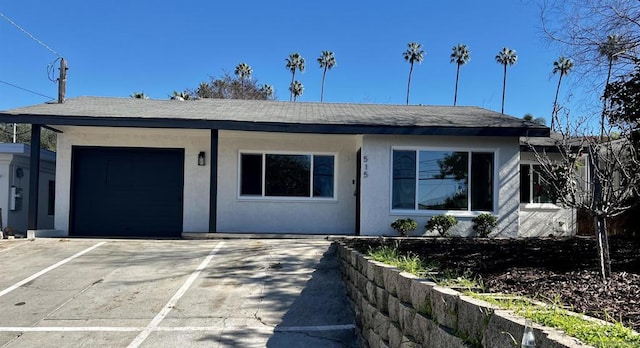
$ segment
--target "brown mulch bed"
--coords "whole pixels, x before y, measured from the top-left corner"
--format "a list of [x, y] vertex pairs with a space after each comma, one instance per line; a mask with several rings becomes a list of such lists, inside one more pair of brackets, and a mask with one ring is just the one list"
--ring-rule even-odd
[[369, 248], [383, 244], [398, 245], [401, 253], [412, 253], [420, 256], [428, 262], [437, 262], [441, 268], [454, 270], [458, 272], [470, 272], [481, 277], [488, 292], [494, 292], [524, 295], [544, 301], [559, 301], [576, 312], [588, 314], [601, 319], [620, 321], [640, 332], [640, 241], [620, 238], [610, 238], [612, 266], [612, 275], [605, 285], [599, 272], [598, 259], [594, 238], [577, 237], [569, 239], [483, 239], [463, 238], [349, 239], [344, 242], [365, 254]]

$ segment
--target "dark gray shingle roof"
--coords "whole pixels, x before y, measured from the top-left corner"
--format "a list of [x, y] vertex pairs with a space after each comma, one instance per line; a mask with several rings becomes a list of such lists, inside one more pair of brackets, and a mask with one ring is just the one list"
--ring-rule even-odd
[[62, 104], [41, 104], [0, 112], [0, 121], [7, 122], [78, 125], [202, 128], [239, 129], [277, 131], [295, 131], [329, 133], [431, 134], [439, 134], [437, 130], [443, 134], [472, 133], [478, 135], [519, 135], [540, 136], [548, 135], [548, 128], [478, 107], [458, 106], [420, 106], [291, 102], [218, 99], [206, 99], [186, 101], [168, 100], [146, 100], [129, 98], [80, 97], [70, 99]]

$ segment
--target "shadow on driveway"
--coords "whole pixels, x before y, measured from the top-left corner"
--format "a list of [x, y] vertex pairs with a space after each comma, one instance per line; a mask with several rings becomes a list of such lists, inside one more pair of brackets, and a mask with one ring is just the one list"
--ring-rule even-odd
[[358, 347], [355, 327], [354, 314], [349, 305], [344, 284], [342, 280], [336, 253], [336, 246], [332, 244], [323, 255], [301, 293], [295, 299], [286, 312], [280, 324], [275, 327], [274, 334], [267, 342], [267, 347], [303, 346], [310, 347]]

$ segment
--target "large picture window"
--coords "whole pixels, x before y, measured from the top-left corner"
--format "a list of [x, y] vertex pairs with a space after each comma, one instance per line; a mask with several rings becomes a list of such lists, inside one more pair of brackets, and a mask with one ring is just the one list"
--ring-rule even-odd
[[472, 211], [493, 211], [494, 201], [494, 152], [446, 151], [416, 150], [394, 150], [392, 162], [392, 209], [403, 210], [449, 210]]
[[331, 155], [303, 154], [246, 153], [240, 153], [240, 196], [274, 197], [298, 197], [321, 198], [334, 198], [335, 156]]
[[530, 203], [555, 203], [553, 196], [550, 189], [549, 185], [545, 183], [541, 176], [540, 165], [528, 164], [520, 164], [520, 202], [525, 204]]

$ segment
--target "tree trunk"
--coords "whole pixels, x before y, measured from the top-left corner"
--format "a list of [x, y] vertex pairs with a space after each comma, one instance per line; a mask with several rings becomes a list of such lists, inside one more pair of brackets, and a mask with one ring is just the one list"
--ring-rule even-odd
[[413, 62], [411, 62], [411, 65], [408, 79], [407, 92], [406, 104], [407, 104], [408, 106], [409, 102], [410, 86], [412, 73], [413, 67]]
[[561, 82], [563, 76], [563, 72], [560, 72], [560, 74], [554, 99], [553, 108], [551, 119], [551, 131], [555, 130], [554, 124], [557, 119], [558, 110], [557, 103], [559, 93]]
[[608, 72], [605, 85], [605, 89], [603, 93], [603, 106], [601, 118], [601, 124], [600, 137], [602, 141], [604, 134], [605, 121], [606, 107], [607, 100], [606, 95], [606, 88], [607, 88], [610, 81], [611, 74], [613, 61], [613, 58], [609, 58]]
[[290, 101], [294, 100], [293, 99], [293, 85], [295, 78], [295, 70], [296, 69], [292, 70], [292, 78], [290, 86]]
[[599, 254], [600, 258], [600, 262], [601, 274], [605, 282], [611, 275], [611, 263], [609, 251], [609, 247], [608, 238], [606, 230], [606, 219], [602, 216], [596, 216], [594, 219], [595, 223], [596, 235], [596, 240]]
[[507, 65], [505, 62], [504, 66], [503, 83], [502, 103], [501, 113], [504, 114], [504, 104], [505, 100], [506, 82], [507, 69]]
[[594, 218], [595, 234], [599, 257], [599, 261], [601, 273], [604, 283], [611, 274], [611, 264], [609, 252], [609, 247], [606, 228], [606, 222], [603, 210], [603, 203], [601, 178], [598, 172], [599, 158], [598, 149], [591, 146], [589, 149], [590, 165], [592, 182], [593, 206], [595, 214]]
[[327, 67], [325, 66], [323, 73], [322, 83], [321, 92], [321, 103], [323, 102], [324, 88], [325, 79], [326, 75]]
[[458, 83], [459, 79], [460, 64], [457, 64], [456, 82], [455, 85], [454, 102], [454, 104], [452, 105], [456, 106], [457, 102]]

